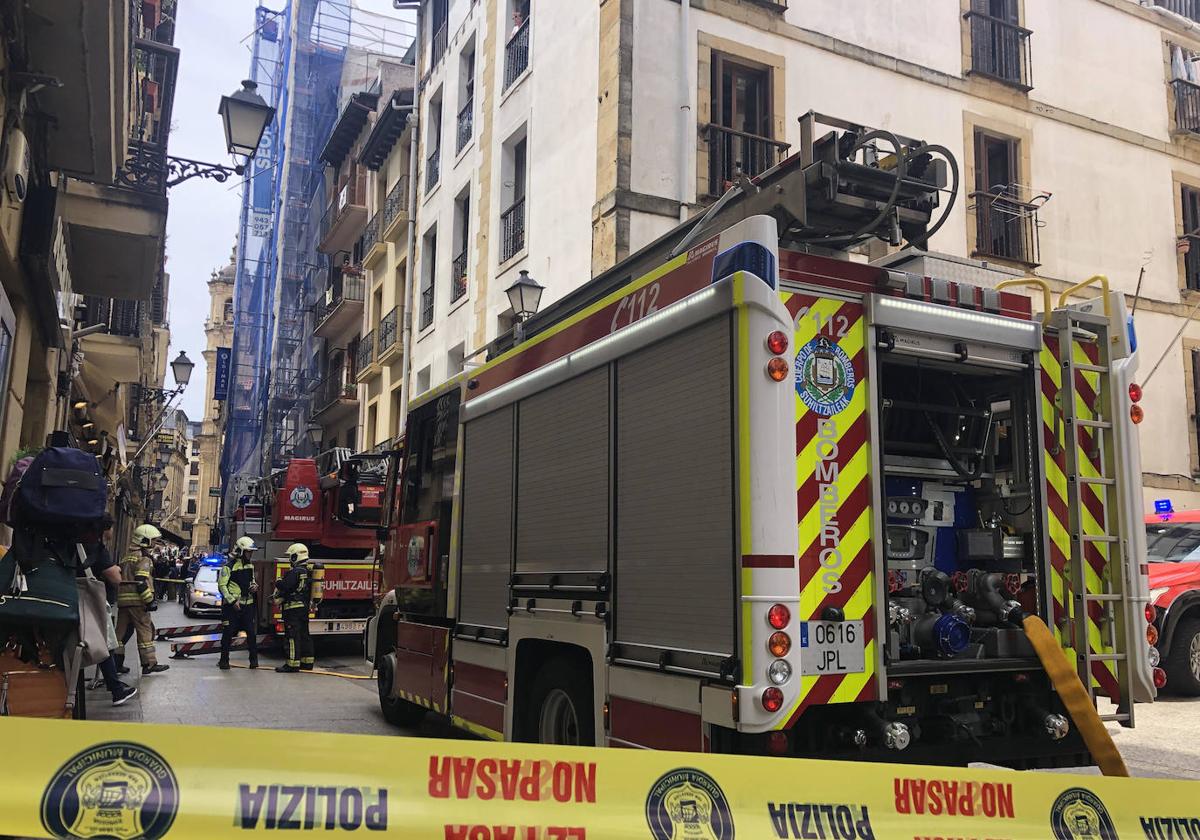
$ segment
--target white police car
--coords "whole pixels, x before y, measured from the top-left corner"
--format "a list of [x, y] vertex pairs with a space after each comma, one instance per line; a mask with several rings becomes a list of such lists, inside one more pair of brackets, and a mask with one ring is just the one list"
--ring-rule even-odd
[[185, 591], [184, 606], [184, 614], [190, 618], [202, 615], [220, 615], [222, 601], [217, 582], [219, 566], [207, 564], [201, 565]]

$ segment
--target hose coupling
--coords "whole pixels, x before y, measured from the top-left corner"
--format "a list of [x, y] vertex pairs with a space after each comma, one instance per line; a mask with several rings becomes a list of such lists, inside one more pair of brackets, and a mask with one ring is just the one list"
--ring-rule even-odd
[[1069, 723], [1065, 716], [1059, 714], [1049, 713], [1043, 719], [1043, 724], [1048, 735], [1054, 740], [1060, 740], [1066, 737], [1069, 731], [1070, 727]]

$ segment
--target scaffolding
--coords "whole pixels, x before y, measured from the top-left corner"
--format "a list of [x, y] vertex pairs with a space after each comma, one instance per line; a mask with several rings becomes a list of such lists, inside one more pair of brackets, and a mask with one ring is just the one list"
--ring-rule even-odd
[[251, 40], [251, 76], [261, 94], [276, 110], [276, 117], [262, 141], [244, 185], [238, 248], [231, 382], [221, 467], [227, 515], [237, 507], [237, 489], [285, 464], [288, 457], [307, 446], [304, 432], [311, 414], [309, 384], [318, 378], [320, 349], [313, 336], [313, 303], [328, 272], [328, 258], [316, 250], [320, 220], [328, 199], [320, 151], [349, 95], [365, 88], [377, 74], [380, 58], [398, 58], [408, 51], [416, 34], [413, 20], [369, 13], [350, 0], [288, 0], [281, 11], [258, 6]]

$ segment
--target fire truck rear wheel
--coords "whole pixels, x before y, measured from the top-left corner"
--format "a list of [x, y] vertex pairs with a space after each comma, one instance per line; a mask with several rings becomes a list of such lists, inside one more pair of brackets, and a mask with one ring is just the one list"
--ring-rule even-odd
[[1177, 693], [1192, 696], [1200, 695], [1200, 618], [1185, 618], [1179, 622], [1172, 637], [1171, 644], [1163, 665], [1167, 675], [1167, 688]]
[[546, 663], [536, 675], [529, 698], [526, 731], [534, 742], [546, 744], [591, 746], [595, 744], [594, 718], [590, 688], [592, 683], [591, 676], [580, 664], [565, 658], [555, 658]]
[[392, 684], [394, 671], [393, 658], [389, 655], [377, 660], [377, 689], [382, 713], [387, 723], [400, 727], [410, 727], [418, 725], [424, 718], [426, 710], [415, 704], [400, 698], [389, 697]]

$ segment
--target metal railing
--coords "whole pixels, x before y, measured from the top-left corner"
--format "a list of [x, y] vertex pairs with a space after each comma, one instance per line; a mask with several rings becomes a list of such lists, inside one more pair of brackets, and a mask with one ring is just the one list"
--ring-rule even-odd
[[378, 351], [380, 355], [395, 345], [397, 334], [399, 307], [395, 307], [380, 320], [378, 331]]
[[402, 175], [386, 196], [382, 213], [382, 230], [386, 231], [397, 217], [407, 210], [408, 190], [408, 175]]
[[976, 240], [975, 255], [1009, 260], [1031, 266], [1038, 266], [1040, 259], [1038, 210], [1041, 204], [1020, 201], [1009, 195], [979, 191], [970, 193], [976, 219]]
[[1182, 131], [1200, 133], [1200, 85], [1184, 79], [1174, 79], [1172, 83], [1175, 97], [1175, 113], [1177, 130]]
[[332, 228], [350, 206], [365, 206], [367, 181], [365, 170], [356, 169], [345, 179], [336, 184], [331, 196], [331, 200], [322, 217], [319, 232], [319, 240], [324, 240]]
[[454, 258], [451, 269], [451, 303], [460, 299], [467, 293], [467, 269], [468, 253], [464, 247], [464, 251]]
[[473, 97], [468, 97], [467, 102], [459, 112], [457, 118], [456, 149], [456, 154], [462, 151], [470, 140], [473, 134]]
[[429, 285], [421, 289], [421, 305], [419, 325], [419, 329], [424, 329], [428, 327], [432, 324], [434, 311], [434, 287], [431, 281]]
[[440, 146], [432, 151], [429, 155], [426, 162], [426, 182], [425, 187], [426, 193], [431, 192], [438, 182], [440, 177]]
[[[1192, 290], [1200, 290], [1200, 235], [1194, 234], [1184, 234], [1183, 239], [1188, 243], [1188, 249], [1184, 256], [1185, 270], [1185, 287]], [[1199, 419], [1200, 412], [1196, 412]]]
[[1200, 22], [1200, 0], [1152, 0], [1153, 4], [1160, 7], [1195, 21]]
[[501, 214], [501, 247], [500, 262], [504, 263], [525, 248], [525, 197], [520, 197]]
[[339, 268], [333, 268], [330, 272], [330, 281], [325, 290], [318, 299], [316, 309], [316, 320], [318, 324], [322, 321], [339, 305], [345, 301], [362, 303], [365, 298], [365, 279], [360, 275], [346, 274]]
[[1029, 38], [1032, 31], [1016, 24], [975, 11], [969, 11], [963, 15], [968, 20], [971, 31], [971, 73], [987, 76], [1026, 90], [1031, 89], [1031, 52]]
[[317, 413], [326, 409], [339, 400], [357, 400], [357, 387], [354, 381], [354, 372], [349, 364], [343, 362], [328, 373], [319, 383], [314, 393], [314, 406]]
[[375, 331], [373, 330], [362, 337], [357, 346], [355, 354], [355, 369], [356, 375], [360, 374], [368, 368], [374, 361], [376, 357]]
[[715, 124], [708, 124], [701, 129], [708, 146], [709, 160], [709, 176], [708, 195], [721, 196], [740, 173], [754, 177], [777, 165], [783, 158], [790, 144], [767, 137], [743, 132]]
[[431, 69], [437, 65], [444, 56], [447, 50], [448, 40], [448, 24], [443, 24], [434, 35], [432, 40], [430, 66]]
[[360, 251], [364, 256], [369, 253], [374, 245], [380, 241], [381, 221], [380, 216], [380, 212], [376, 212], [367, 223], [362, 234], [360, 242]]
[[529, 63], [530, 29], [530, 19], [526, 19], [508, 41], [505, 48], [505, 61], [503, 90], [507, 90], [527, 68]]
[[140, 301], [117, 299], [88, 295], [84, 295], [84, 301], [87, 311], [85, 326], [101, 324], [107, 325], [107, 334], [128, 337], [140, 337], [142, 333], [143, 305]]

